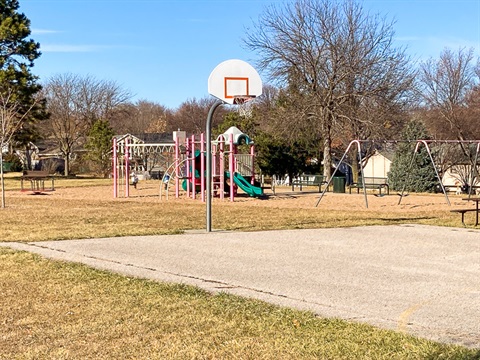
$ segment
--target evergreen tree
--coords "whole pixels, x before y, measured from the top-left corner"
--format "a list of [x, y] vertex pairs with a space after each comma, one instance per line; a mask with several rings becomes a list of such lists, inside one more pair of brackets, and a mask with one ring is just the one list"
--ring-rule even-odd
[[238, 128], [250, 137], [255, 137], [257, 125], [254, 118], [250, 116], [243, 116], [235, 111], [226, 113], [223, 117], [222, 121], [213, 131], [214, 135], [217, 136], [224, 133], [226, 131], [231, 127], [234, 126]]
[[17, 0], [0, 0], [0, 90], [3, 98], [8, 99], [11, 103], [22, 104], [18, 110], [19, 116], [24, 115], [28, 111], [30, 120], [36, 115], [41, 115], [35, 112], [38, 111], [42, 112], [43, 108], [39, 104], [33, 108], [32, 107], [35, 103], [35, 95], [41, 90], [41, 86], [37, 83], [38, 77], [34, 76], [30, 71], [34, 64], [34, 62], [41, 54], [39, 50], [40, 45], [33, 40], [28, 38], [30, 35], [30, 22], [24, 14], [18, 12], [19, 4]]
[[[215, 136], [222, 134], [231, 126], [235, 126], [254, 140], [256, 153], [256, 159], [255, 163], [264, 175], [274, 175], [282, 177], [287, 175], [292, 178], [307, 170], [311, 170], [307, 164], [307, 159], [312, 158], [302, 145], [297, 142], [275, 136], [260, 130], [255, 116], [245, 116], [241, 115], [237, 112], [230, 112], [223, 117], [223, 121], [214, 131]], [[240, 151], [249, 151], [249, 145], [240, 145]], [[312, 171], [318, 172], [319, 168]]]
[[429, 140], [430, 138], [423, 123], [416, 120], [411, 120], [405, 127], [402, 133], [402, 139], [406, 142], [401, 142], [395, 153], [388, 176], [389, 184], [392, 189], [400, 191], [405, 187], [405, 190], [411, 192], [432, 192], [438, 183], [435, 170], [425, 147], [420, 145], [418, 152], [414, 156], [414, 152], [416, 145], [416, 140]]
[[256, 162], [264, 174], [269, 175], [274, 175], [282, 177], [286, 175], [291, 179], [303, 172], [306, 168], [307, 158], [307, 154], [305, 153], [297, 143], [289, 144], [283, 139], [279, 139], [265, 133], [260, 133], [255, 139], [257, 154]]
[[24, 14], [18, 12], [19, 4], [17, 0], [0, 0], [0, 131], [0, 163], [1, 173], [2, 207], [5, 207], [5, 199], [3, 177], [3, 158], [2, 150], [11, 143], [13, 136], [35, 120], [45, 116], [45, 103], [39, 100], [37, 93], [42, 89], [37, 82], [38, 78], [30, 72], [34, 62], [40, 55], [39, 49], [40, 45], [29, 38], [30, 34], [30, 22]]
[[111, 153], [112, 149], [112, 140], [114, 133], [108, 122], [109, 121], [97, 120], [93, 125], [89, 133], [88, 140], [85, 147], [89, 151], [87, 158], [92, 161], [94, 170], [99, 174], [105, 177], [110, 173], [112, 165]]

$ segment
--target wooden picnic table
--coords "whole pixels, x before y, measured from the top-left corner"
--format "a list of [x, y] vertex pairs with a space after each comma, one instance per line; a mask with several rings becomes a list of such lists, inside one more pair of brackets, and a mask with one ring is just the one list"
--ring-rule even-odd
[[[40, 194], [46, 191], [55, 191], [54, 182], [54, 176], [49, 175], [48, 171], [34, 170], [27, 171], [23, 172], [21, 179], [21, 191], [27, 191], [24, 187], [24, 181], [30, 181], [31, 187], [31, 191], [35, 194]], [[45, 180], [51, 180], [51, 185], [50, 189], [46, 190], [45, 187]]]
[[477, 226], [479, 222], [479, 207], [480, 197], [470, 197], [468, 198], [463, 198], [462, 200], [468, 201], [472, 201], [475, 202], [475, 209], [476, 217], [475, 226]]
[[464, 218], [465, 213], [467, 212], [474, 211], [475, 213], [475, 226], [478, 226], [479, 222], [479, 207], [480, 197], [470, 197], [466, 198], [462, 198], [462, 200], [467, 201], [471, 201], [475, 202], [475, 208], [458, 209], [452, 210], [450, 211], [461, 213], [462, 217], [462, 224], [465, 225]]

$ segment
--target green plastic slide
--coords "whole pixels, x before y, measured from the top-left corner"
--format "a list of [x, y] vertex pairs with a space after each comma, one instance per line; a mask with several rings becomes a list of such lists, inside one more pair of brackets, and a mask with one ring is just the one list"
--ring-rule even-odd
[[243, 176], [238, 173], [234, 173], [233, 179], [235, 184], [239, 186], [242, 190], [250, 196], [253, 197], [260, 197], [264, 196], [263, 189], [259, 187], [257, 187], [249, 183]]

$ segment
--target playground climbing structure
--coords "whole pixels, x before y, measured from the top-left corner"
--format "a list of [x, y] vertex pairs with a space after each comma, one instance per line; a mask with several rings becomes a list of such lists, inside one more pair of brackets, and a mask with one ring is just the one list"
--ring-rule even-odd
[[[175, 198], [180, 198], [183, 193], [188, 198], [196, 199], [198, 195], [202, 201], [206, 201], [206, 140], [204, 134], [194, 135], [187, 137], [184, 131], [173, 132], [173, 144], [148, 144], [130, 137], [114, 138], [113, 143], [113, 157], [114, 197], [130, 197], [129, 182], [132, 172], [138, 171], [135, 167], [141, 158], [142, 163], [152, 162], [154, 155], [156, 160], [161, 159], [162, 176], [160, 184], [159, 197], [168, 199], [169, 193], [173, 191]], [[223, 134], [219, 135], [217, 139], [211, 142], [212, 166], [212, 195], [222, 199], [228, 198], [233, 202], [239, 188], [245, 193], [252, 197], [263, 197], [263, 189], [255, 185], [255, 148], [253, 142], [248, 136], [235, 127], [231, 127]], [[242, 153], [238, 150], [240, 145], [247, 145], [249, 153]]]

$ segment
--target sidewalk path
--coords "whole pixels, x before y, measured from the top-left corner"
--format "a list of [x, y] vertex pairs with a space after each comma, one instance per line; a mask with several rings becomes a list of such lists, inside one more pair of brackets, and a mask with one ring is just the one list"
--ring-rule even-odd
[[480, 348], [480, 231], [474, 230], [413, 225], [326, 229], [250, 232], [215, 232], [208, 234], [203, 232], [164, 236], [148, 236], [25, 243], [0, 243], [0, 245], [37, 253], [49, 258], [83, 263], [93, 267], [155, 280], [190, 284], [212, 291], [222, 291], [263, 300], [280, 305], [313, 311], [321, 316], [342, 318], [354, 321], [366, 322], [380, 327], [397, 330], [439, 341]]

